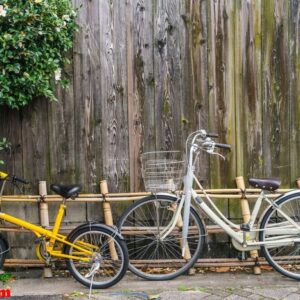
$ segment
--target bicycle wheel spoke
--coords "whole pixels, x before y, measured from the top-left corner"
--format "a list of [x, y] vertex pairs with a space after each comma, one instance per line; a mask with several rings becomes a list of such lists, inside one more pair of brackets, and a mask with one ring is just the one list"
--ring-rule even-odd
[[[67, 262], [68, 267], [73, 276], [82, 283], [87, 286], [91, 286], [94, 288], [103, 288], [111, 286], [120, 280], [125, 274], [127, 267], [127, 252], [125, 246], [121, 244], [120, 240], [107, 229], [102, 231], [95, 224], [94, 229], [86, 228], [74, 235], [71, 241], [74, 244], [85, 243], [94, 246], [90, 248], [91, 254], [84, 257], [91, 259], [88, 261], [81, 261], [70, 259]], [[72, 245], [67, 247], [66, 254], [71, 255], [77, 251]]]
[[[279, 246], [263, 246], [262, 249], [263, 254], [271, 265], [279, 272], [286, 276], [300, 280], [300, 237], [300, 230], [294, 225], [277, 210], [269, 210], [263, 219], [261, 227], [260, 240], [263, 241], [271, 241], [273, 240], [280, 241], [280, 239], [286, 240], [290, 240], [290, 242], [286, 242], [278, 245]], [[300, 196], [291, 196], [284, 199], [279, 205], [280, 210], [286, 214], [292, 220], [300, 225], [299, 221], [300, 211]]]
[[[131, 262], [129, 268], [137, 275], [147, 279], [157, 280], [170, 279], [175, 277], [186, 271], [195, 262], [202, 251], [205, 233], [203, 225], [193, 209], [190, 216], [188, 234], [188, 243], [192, 259], [188, 261], [182, 258], [182, 251], [181, 242], [182, 236], [181, 229], [175, 226], [169, 234], [162, 240], [160, 235], [163, 230], [165, 230], [172, 220], [176, 209], [174, 198], [170, 198], [162, 196], [155, 196], [142, 199], [135, 203], [125, 211], [120, 220], [119, 228], [125, 240], [128, 250]], [[172, 267], [172, 260], [176, 261], [176, 266]]]

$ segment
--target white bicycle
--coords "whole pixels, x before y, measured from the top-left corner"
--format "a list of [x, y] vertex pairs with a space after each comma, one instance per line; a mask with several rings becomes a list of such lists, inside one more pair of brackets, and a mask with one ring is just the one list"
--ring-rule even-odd
[[[206, 231], [203, 221], [191, 204], [192, 199], [212, 221], [224, 230], [232, 239], [233, 246], [240, 251], [261, 250], [262, 254], [273, 268], [282, 274], [293, 279], [300, 280], [300, 191], [296, 190], [283, 194], [272, 201], [267, 196], [268, 192], [272, 192], [279, 188], [280, 183], [279, 179], [249, 179], [249, 185], [262, 189], [253, 209], [250, 221], [245, 224], [236, 224], [227, 219], [213, 202], [194, 174], [196, 160], [200, 150], [222, 156], [216, 149], [230, 149], [229, 145], [216, 143], [212, 140], [218, 135], [208, 133], [204, 130], [199, 130], [189, 136], [186, 143], [186, 160], [180, 159], [180, 152], [173, 151], [163, 152], [149, 152], [142, 155], [142, 172], [146, 188], [154, 194], [141, 199], [126, 209], [119, 220], [118, 226], [127, 244], [130, 262], [129, 269], [137, 275], [145, 279], [154, 280], [166, 280], [174, 278], [186, 272], [197, 260], [203, 253]], [[263, 200], [268, 203], [268, 207], [260, 217], [258, 223], [255, 222]], [[183, 179], [184, 184], [183, 193], [163, 193], [159, 191], [174, 191], [180, 189], [184, 172], [186, 166], [186, 174]], [[192, 187], [194, 182], [198, 185], [206, 201], [199, 196]]]

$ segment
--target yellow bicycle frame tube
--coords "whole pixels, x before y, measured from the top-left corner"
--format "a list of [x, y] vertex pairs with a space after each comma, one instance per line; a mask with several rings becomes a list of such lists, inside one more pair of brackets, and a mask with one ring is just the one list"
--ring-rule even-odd
[[[66, 258], [80, 260], [88, 262], [90, 260], [87, 255], [91, 256], [94, 253], [86, 248], [95, 249], [95, 246], [87, 243], [81, 242], [74, 244], [66, 240], [66, 236], [59, 234], [58, 233], [65, 208], [65, 204], [61, 204], [56, 218], [54, 226], [53, 231], [47, 230], [40, 226], [32, 224], [28, 222], [23, 220], [1, 212], [0, 214], [0, 218], [6, 221], [32, 231], [37, 237], [44, 236], [50, 238], [50, 246], [46, 248], [50, 255]], [[64, 254], [60, 252], [53, 250], [53, 246], [56, 240], [62, 243], [73, 247], [74, 249], [79, 250], [82, 256], [76, 256]]]

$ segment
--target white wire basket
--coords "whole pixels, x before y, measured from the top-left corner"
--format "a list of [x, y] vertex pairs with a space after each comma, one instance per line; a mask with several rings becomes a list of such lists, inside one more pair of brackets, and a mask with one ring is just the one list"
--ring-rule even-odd
[[142, 174], [146, 191], [154, 193], [165, 191], [174, 191], [179, 190], [182, 184], [182, 179], [184, 174], [184, 170], [185, 162], [182, 155], [181, 151], [160, 151], [156, 152], [151, 152], [143, 153], [141, 157], [142, 169]]

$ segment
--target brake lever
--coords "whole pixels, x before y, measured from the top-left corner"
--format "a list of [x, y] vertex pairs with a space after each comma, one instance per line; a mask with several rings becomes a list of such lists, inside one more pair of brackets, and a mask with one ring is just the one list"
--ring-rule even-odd
[[221, 154], [217, 152], [213, 152], [210, 154], [218, 156], [220, 156], [225, 162], [226, 158], [226, 157]]
[[215, 146], [215, 142], [210, 138], [206, 138], [205, 142], [202, 143], [203, 148], [204, 147], [206, 152], [210, 154], [213, 154], [214, 152]]

